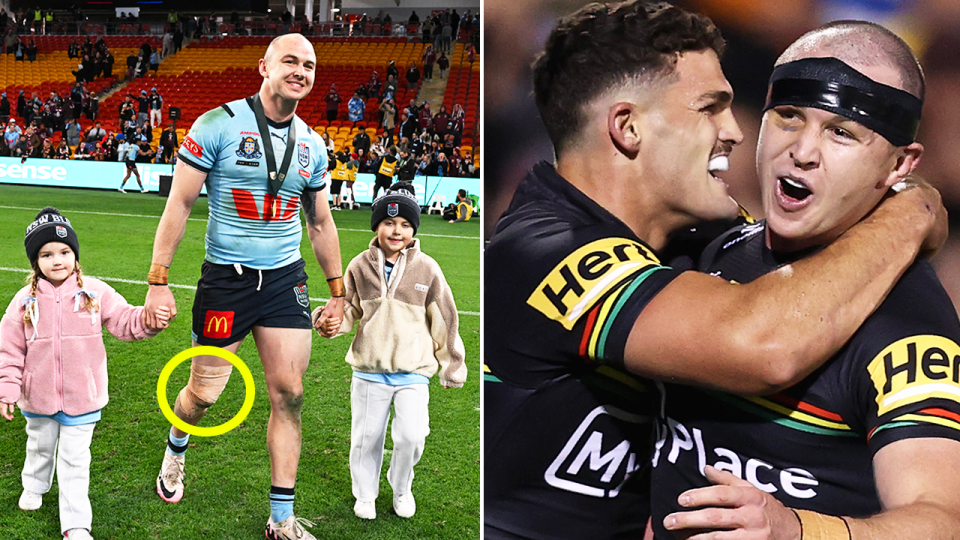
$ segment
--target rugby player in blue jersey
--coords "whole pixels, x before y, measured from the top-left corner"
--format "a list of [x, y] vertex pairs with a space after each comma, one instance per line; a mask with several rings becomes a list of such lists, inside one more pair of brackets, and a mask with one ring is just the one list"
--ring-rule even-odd
[[[311, 347], [310, 304], [300, 246], [302, 235], [300, 208], [305, 215], [309, 241], [330, 287], [331, 298], [322, 318], [341, 318], [343, 307], [342, 270], [338, 234], [327, 203], [327, 156], [325, 144], [295, 113], [298, 102], [309, 94], [315, 78], [316, 56], [312, 45], [300, 34], [287, 34], [272, 41], [258, 67], [264, 82], [256, 95], [225, 104], [199, 117], [182, 144], [169, 198], [157, 231], [145, 305], [175, 307], [174, 298], [167, 285], [167, 274], [194, 203], [206, 184], [209, 212], [205, 242], [206, 254], [193, 308], [193, 344], [218, 346], [234, 353], [248, 333], [252, 333], [264, 369], [271, 407], [267, 436], [271, 465], [270, 513], [265, 534], [270, 539], [314, 539], [304, 528], [305, 520], [293, 516], [294, 489], [301, 445], [302, 376], [308, 365]], [[232, 366], [222, 358], [201, 356], [193, 358], [189, 382], [178, 395], [174, 410], [177, 417], [195, 426], [225, 388]], [[188, 434], [172, 427], [156, 487], [161, 499], [175, 504], [183, 496], [183, 470]]]

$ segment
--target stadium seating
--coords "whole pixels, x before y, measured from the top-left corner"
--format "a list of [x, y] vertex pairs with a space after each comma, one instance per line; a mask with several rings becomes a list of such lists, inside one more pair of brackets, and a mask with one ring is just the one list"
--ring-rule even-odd
[[[263, 82], [256, 66], [272, 36], [217, 36], [196, 41], [163, 62], [157, 74], [150, 70], [144, 78], [136, 79], [101, 101], [99, 119], [107, 130], [119, 130], [118, 109], [126, 94], [138, 95], [155, 87], [164, 100], [163, 125], [167, 125], [170, 107], [180, 107], [181, 119], [176, 123], [180, 142], [191, 125], [201, 114], [226, 102], [253, 95]], [[313, 91], [298, 107], [297, 114], [319, 133], [327, 132], [338, 148], [346, 144], [352, 146], [353, 137], [362, 129], [374, 139], [383, 131], [378, 129], [379, 99], [368, 99], [363, 122], [354, 123], [346, 120], [347, 103], [357, 87], [368, 82], [374, 70], [382, 84], [386, 82], [386, 70], [390, 61], [395, 61], [400, 77], [396, 101], [400, 108], [417, 95], [415, 90], [407, 90], [403, 74], [413, 62], [421, 67], [422, 45], [404, 37], [370, 36], [355, 38], [320, 36], [309, 36], [317, 55], [317, 68]], [[72, 88], [75, 78], [71, 73], [78, 61], [67, 57], [67, 49], [74, 36], [42, 36], [35, 38], [39, 53], [36, 63], [14, 61], [13, 55], [0, 55], [0, 86], [14, 105], [18, 90], [23, 89], [28, 96], [35, 91], [44, 97], [53, 89], [66, 96]], [[451, 66], [443, 102], [450, 111], [455, 103], [460, 103], [466, 112], [463, 146], [475, 148], [474, 155], [478, 160], [476, 129], [479, 110], [480, 62], [467, 63], [463, 44], [457, 42], [450, 56]], [[121, 35], [104, 38], [115, 57], [114, 75], [125, 77], [127, 56], [148, 40], [155, 49], [161, 45], [159, 36]], [[326, 121], [324, 96], [331, 84], [336, 84], [342, 99], [338, 120]], [[118, 81], [114, 78], [99, 79], [87, 85], [94, 93], [102, 92]], [[162, 128], [155, 128], [153, 141], [156, 146]]]

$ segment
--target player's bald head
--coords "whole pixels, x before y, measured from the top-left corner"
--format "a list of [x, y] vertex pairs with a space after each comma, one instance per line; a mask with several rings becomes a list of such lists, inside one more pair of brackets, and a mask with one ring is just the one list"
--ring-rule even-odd
[[886, 28], [877, 24], [865, 21], [836, 21], [820, 27], [805, 34], [787, 48], [777, 61], [776, 66], [806, 58], [817, 57], [831, 57], [836, 58], [852, 66], [889, 66], [896, 70], [900, 78], [900, 84], [894, 86], [909, 93], [922, 100], [925, 93], [924, 77], [919, 62], [907, 44], [898, 36]]
[[275, 58], [281, 57], [289, 51], [296, 50], [299, 46], [303, 46], [310, 51], [310, 55], [315, 59], [315, 54], [312, 43], [300, 33], [291, 33], [283, 35], [277, 37], [271, 41], [264, 55], [264, 61], [268, 63]]

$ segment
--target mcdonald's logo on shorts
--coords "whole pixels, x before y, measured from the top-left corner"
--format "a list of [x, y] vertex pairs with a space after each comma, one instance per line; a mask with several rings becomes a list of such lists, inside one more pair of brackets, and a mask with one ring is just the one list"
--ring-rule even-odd
[[205, 317], [203, 331], [204, 337], [219, 339], [230, 337], [232, 330], [232, 326], [234, 318], [234, 311], [218, 311], [208, 310]]

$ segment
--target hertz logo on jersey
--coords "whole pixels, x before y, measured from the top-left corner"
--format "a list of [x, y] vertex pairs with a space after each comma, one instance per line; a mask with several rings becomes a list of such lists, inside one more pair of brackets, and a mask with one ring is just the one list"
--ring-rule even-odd
[[555, 267], [537, 287], [527, 300], [527, 304], [536, 309], [548, 317], [561, 323], [567, 330], [571, 330], [580, 318], [598, 301], [625, 278], [651, 266], [660, 266], [659, 260], [650, 250], [636, 241], [624, 238], [606, 238], [584, 245], [569, 255]]
[[877, 391], [878, 417], [902, 406], [933, 398], [937, 398], [960, 402], [960, 346], [951, 339], [934, 335], [919, 335], [901, 339], [885, 348], [870, 363], [867, 369]]

